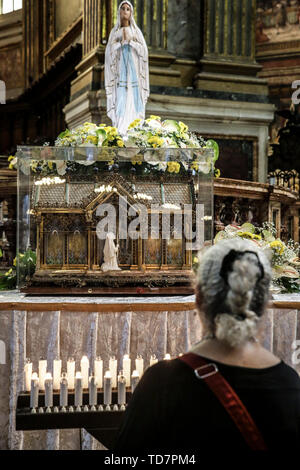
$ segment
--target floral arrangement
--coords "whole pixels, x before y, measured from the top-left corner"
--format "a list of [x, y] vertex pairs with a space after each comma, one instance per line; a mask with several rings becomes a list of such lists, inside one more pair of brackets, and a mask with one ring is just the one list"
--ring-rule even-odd
[[215, 238], [215, 244], [224, 239], [239, 238], [247, 239], [263, 250], [267, 250], [271, 258], [271, 263], [273, 274], [272, 291], [278, 293], [287, 293], [300, 292], [300, 271], [299, 244], [291, 240], [287, 243], [285, 243], [277, 237], [277, 233], [276, 229], [272, 223], [263, 223], [262, 227], [256, 227], [250, 223], [246, 223], [241, 226], [233, 225], [228, 225], [224, 230], [219, 232]]
[[[218, 144], [212, 140], [207, 141], [190, 132], [186, 124], [172, 120], [162, 121], [159, 116], [150, 116], [150, 118], [143, 121], [139, 119], [135, 120], [129, 127], [126, 136], [121, 137], [116, 128], [104, 124], [98, 125], [87, 122], [73, 130], [67, 129], [59, 135], [55, 142], [56, 147], [112, 148], [108, 154], [109, 158], [102, 162], [92, 160], [75, 161], [51, 161], [47, 155], [47, 143], [41, 155], [45, 154], [45, 160], [20, 161], [22, 173], [29, 175], [30, 171], [41, 176], [58, 175], [62, 176], [68, 173], [75, 173], [80, 176], [82, 174], [88, 175], [103, 170], [116, 168], [121, 166], [123, 170], [134, 171], [139, 174], [144, 174], [156, 172], [166, 172], [173, 174], [183, 173], [189, 170], [196, 172], [209, 173], [219, 154]], [[188, 149], [181, 153], [184, 161], [165, 161], [165, 154], [162, 162], [162, 156], [156, 149]], [[197, 150], [208, 148], [213, 150], [213, 157], [207, 157], [206, 162], [199, 162]], [[17, 163], [17, 157], [9, 157], [10, 168], [14, 168]], [[218, 169], [214, 175], [219, 176]], [[171, 153], [169, 159], [173, 160]]]
[[36, 265], [36, 253], [30, 249], [23, 253], [19, 253], [15, 259], [14, 258], [13, 267], [8, 270], [5, 274], [0, 276], [0, 290], [12, 289], [16, 288], [17, 282], [17, 269], [19, 269], [19, 273], [20, 277], [26, 279], [27, 276], [31, 276], [34, 274]]
[[102, 124], [99, 126], [93, 123], [87, 122], [73, 130], [66, 130], [59, 135], [55, 142], [55, 147], [124, 147], [124, 143], [116, 128]]

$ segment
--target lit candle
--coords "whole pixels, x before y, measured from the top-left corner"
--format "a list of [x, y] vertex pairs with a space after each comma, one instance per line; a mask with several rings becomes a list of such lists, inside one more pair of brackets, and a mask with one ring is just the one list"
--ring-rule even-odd
[[82, 406], [83, 398], [83, 393], [82, 374], [79, 372], [76, 373], [75, 382], [75, 399], [74, 403], [76, 407], [81, 406]]
[[88, 389], [89, 379], [89, 360], [87, 356], [83, 356], [81, 360], [81, 367], [82, 383], [83, 389]]
[[103, 386], [103, 362], [101, 358], [99, 357], [95, 359], [94, 366], [94, 373], [97, 384], [97, 387], [101, 389]]
[[126, 379], [122, 372], [121, 371], [118, 377], [118, 404], [120, 405], [124, 405], [126, 402]]
[[73, 390], [75, 387], [75, 361], [73, 358], [69, 358], [67, 362], [67, 372], [68, 388], [69, 390]]
[[135, 361], [136, 365], [136, 371], [138, 371], [140, 378], [143, 374], [144, 370], [144, 361], [142, 357], [143, 356], [138, 355]]
[[90, 406], [94, 406], [97, 405], [97, 381], [95, 376], [91, 376], [89, 379], [89, 404]]
[[164, 360], [171, 360], [171, 358], [170, 354], [166, 354], [164, 358]]
[[115, 357], [114, 356], [110, 358], [109, 363], [109, 369], [111, 373], [112, 381], [112, 388], [116, 388], [117, 386], [117, 361]]
[[112, 375], [110, 370], [106, 372], [104, 378], [104, 405], [111, 405], [112, 401]]
[[32, 361], [31, 363], [30, 359], [26, 359], [26, 361], [24, 369], [24, 374], [25, 390], [26, 392], [30, 392], [31, 390], [31, 386], [32, 368]]
[[63, 407], [67, 407], [68, 405], [68, 385], [67, 374], [65, 373], [63, 373], [61, 377], [60, 384], [60, 406]]
[[38, 407], [39, 389], [39, 381], [37, 373], [33, 373], [31, 379], [31, 384], [30, 403], [30, 408], [36, 408]]
[[151, 366], [157, 363], [158, 361], [158, 360], [155, 354], [153, 355], [151, 355], [150, 360], [150, 366]]
[[62, 366], [62, 362], [60, 359], [56, 358], [53, 363], [53, 389], [55, 390], [59, 390], [60, 386], [61, 372]]
[[45, 389], [45, 379], [47, 371], [47, 360], [41, 359], [39, 361], [39, 373], [38, 371], [39, 377], [39, 385], [40, 389], [44, 391]]
[[52, 407], [53, 405], [53, 381], [51, 373], [47, 373], [45, 379], [45, 407]]
[[123, 372], [126, 382], [126, 386], [130, 387], [131, 369], [131, 360], [129, 357], [129, 355], [124, 355], [123, 360]]
[[135, 371], [133, 371], [131, 378], [131, 389], [132, 393], [133, 393], [139, 381], [140, 377], [139, 373], [136, 369]]

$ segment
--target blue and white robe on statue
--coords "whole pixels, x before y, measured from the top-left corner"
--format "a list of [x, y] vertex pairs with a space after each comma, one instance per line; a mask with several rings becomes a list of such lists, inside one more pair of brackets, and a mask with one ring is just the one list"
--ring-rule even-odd
[[143, 36], [139, 28], [131, 26], [125, 28], [127, 41], [123, 41], [123, 28], [113, 28], [107, 45], [105, 57], [105, 84], [107, 99], [107, 115], [111, 118], [113, 126], [118, 128], [120, 134], [125, 135], [129, 125], [136, 119], [145, 119], [145, 108], [149, 93], [149, 79], [148, 50]]

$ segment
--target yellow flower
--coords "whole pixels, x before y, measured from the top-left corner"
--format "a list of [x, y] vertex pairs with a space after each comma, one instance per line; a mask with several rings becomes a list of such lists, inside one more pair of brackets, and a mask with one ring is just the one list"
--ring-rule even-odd
[[139, 125], [142, 121], [141, 119], [137, 119], [135, 120], [129, 125], [128, 129], [131, 129]]
[[13, 271], [12, 268], [7, 272], [6, 271], [5, 276], [7, 276], [11, 275]]
[[53, 168], [53, 162], [51, 161], [49, 161], [48, 164], [49, 169], [52, 170]]
[[195, 161], [193, 163], [192, 161], [191, 167], [193, 170], [198, 171], [199, 167], [198, 163]]
[[168, 168], [167, 168], [169, 173], [179, 173], [180, 169], [180, 163], [176, 162], [168, 162]]
[[273, 250], [274, 249], [275, 252], [277, 252], [277, 254], [281, 255], [283, 254], [285, 250], [285, 246], [283, 242], [280, 240], [276, 240], [272, 242], [271, 241], [270, 246]]
[[188, 126], [182, 122], [180, 120], [179, 123], [180, 131], [182, 134], [186, 134], [186, 133], [188, 130]]
[[14, 166], [11, 162], [9, 165], [9, 169], [12, 170], [14, 169]]
[[112, 160], [108, 162], [108, 165], [112, 166], [113, 164], [114, 166], [114, 160]]
[[142, 164], [142, 160], [137, 157], [134, 158], [133, 157], [131, 161], [133, 165], [137, 165], [136, 164], [140, 165]]
[[238, 231], [237, 234], [238, 237], [254, 240], [261, 240], [261, 236], [259, 235], [254, 234], [250, 232], [244, 231]]
[[13, 265], [16, 266], [17, 262], [17, 258], [14, 258]]
[[12, 161], [15, 157], [11, 155], [11, 156], [8, 157], [8, 162]]
[[124, 142], [120, 139], [118, 140], [117, 141], [117, 146], [123, 148], [121, 147], [125, 147], [125, 146]]
[[153, 136], [148, 139], [148, 143], [154, 148], [161, 147], [163, 145], [164, 141], [165, 140], [157, 136]]
[[218, 169], [216, 169], [215, 172], [215, 178], [219, 178], [221, 174], [220, 170]]
[[86, 140], [87, 143], [91, 143], [95, 145], [97, 145], [98, 141], [98, 137], [94, 136], [91, 136], [91, 135], [87, 137]]
[[161, 121], [161, 117], [159, 116], [151, 115], [149, 119], [150, 120], [157, 120]]
[[193, 261], [194, 263], [198, 263], [199, 262], [198, 257], [194, 257]]

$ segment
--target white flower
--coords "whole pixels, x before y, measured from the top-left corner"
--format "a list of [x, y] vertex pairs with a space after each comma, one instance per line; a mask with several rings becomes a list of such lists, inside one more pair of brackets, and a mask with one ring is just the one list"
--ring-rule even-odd
[[147, 125], [153, 129], [160, 129], [161, 131], [162, 127], [162, 123], [158, 120], [152, 119], [149, 119], [145, 121], [147, 122], [145, 123], [149, 124]]

